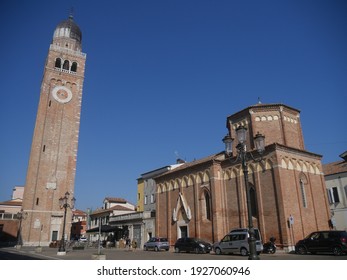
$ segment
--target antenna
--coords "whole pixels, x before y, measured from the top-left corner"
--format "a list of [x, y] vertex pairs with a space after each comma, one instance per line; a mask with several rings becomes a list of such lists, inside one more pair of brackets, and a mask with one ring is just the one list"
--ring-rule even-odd
[[70, 9], [69, 18], [72, 19], [74, 18], [74, 9], [72, 6]]
[[180, 157], [178, 152], [176, 151], [175, 150], [176, 159], [176, 163], [184, 163], [187, 161], [185, 160], [184, 160]]
[[176, 156], [176, 160], [180, 158], [179, 153], [176, 151], [174, 152]]

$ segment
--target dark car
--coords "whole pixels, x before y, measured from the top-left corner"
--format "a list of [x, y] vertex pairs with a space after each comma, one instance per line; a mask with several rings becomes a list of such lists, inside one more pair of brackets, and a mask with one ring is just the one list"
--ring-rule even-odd
[[337, 256], [344, 254], [342, 253], [347, 253], [347, 231], [317, 231], [312, 233], [302, 240], [298, 241], [295, 247], [295, 252], [298, 254], [307, 254], [307, 252], [314, 254], [318, 252], [328, 252], [332, 253]]
[[167, 238], [159, 237], [151, 237], [144, 245], [144, 250], [147, 250], [152, 249], [155, 251], [165, 250], [168, 251], [169, 249], [169, 243]]
[[177, 253], [182, 252], [186, 252], [205, 253], [209, 253], [212, 249], [212, 245], [209, 243], [203, 240], [196, 238], [186, 237], [184, 238], [179, 238], [176, 242], [174, 246], [175, 252]]

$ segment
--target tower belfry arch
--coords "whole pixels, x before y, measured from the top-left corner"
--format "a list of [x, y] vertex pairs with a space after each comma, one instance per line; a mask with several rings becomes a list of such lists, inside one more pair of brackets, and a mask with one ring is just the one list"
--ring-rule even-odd
[[[22, 209], [29, 214], [22, 224], [22, 236], [24, 245], [36, 246], [40, 245], [47, 246], [51, 242], [61, 238], [63, 226], [63, 211], [60, 207], [59, 200], [67, 192], [74, 195], [74, 184], [75, 180], [79, 132], [86, 54], [82, 52], [82, 33], [71, 14], [68, 19], [60, 22], [54, 30], [53, 39], [50, 45], [44, 69], [40, 95], [27, 172]], [[66, 232], [66, 238], [69, 238], [70, 228], [67, 223]], [[67, 221], [71, 221], [71, 209], [67, 214]]]

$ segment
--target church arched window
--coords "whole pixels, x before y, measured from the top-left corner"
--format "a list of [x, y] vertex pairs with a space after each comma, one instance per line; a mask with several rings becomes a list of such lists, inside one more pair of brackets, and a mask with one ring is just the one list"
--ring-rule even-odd
[[77, 62], [73, 62], [71, 67], [71, 71], [73, 72], [77, 72]]
[[207, 220], [211, 220], [211, 201], [209, 192], [206, 189], [202, 194], [201, 205], [203, 217], [207, 219]]
[[63, 65], [63, 69], [65, 70], [69, 70], [69, 61], [67, 60], [65, 60]]
[[61, 59], [60, 58], [56, 58], [55, 65], [56, 68], [61, 68]]
[[300, 180], [300, 187], [302, 198], [303, 207], [306, 208], [307, 208], [307, 198], [306, 194], [304, 181], [301, 178]]

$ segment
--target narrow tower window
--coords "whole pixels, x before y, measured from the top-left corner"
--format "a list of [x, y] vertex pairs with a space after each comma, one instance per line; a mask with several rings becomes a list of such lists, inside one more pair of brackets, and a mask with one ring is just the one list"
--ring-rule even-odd
[[63, 69], [65, 70], [69, 70], [69, 61], [67, 60], [65, 60], [63, 65]]
[[59, 58], [57, 58], [55, 62], [55, 67], [57, 68], [61, 68], [61, 59]]
[[77, 72], [77, 62], [73, 62], [71, 67], [71, 71], [73, 72]]

